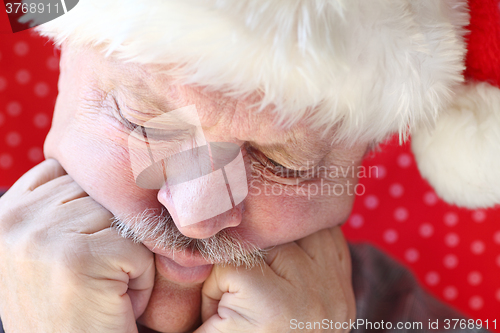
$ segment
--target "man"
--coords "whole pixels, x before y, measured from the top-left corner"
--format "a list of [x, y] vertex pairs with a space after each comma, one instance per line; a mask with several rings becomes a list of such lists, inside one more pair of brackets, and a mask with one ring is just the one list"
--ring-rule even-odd
[[[85, 220], [80, 223], [89, 227], [84, 233], [91, 233], [101, 230], [99, 225], [109, 227], [110, 212], [133, 230], [138, 223], [147, 224], [136, 217], [148, 217], [142, 212], [153, 209], [157, 215], [169, 199], [164, 186], [160, 191], [139, 188], [134, 181], [131, 168], [125, 167], [124, 153], [128, 146], [128, 138], [126, 109], [113, 109], [115, 101], [109, 94], [96, 95], [109, 90], [109, 86], [101, 86], [97, 77], [86, 76], [110, 70], [106, 76], [124, 107], [145, 110], [142, 105], [132, 106], [134, 102], [147, 103], [145, 94], [137, 95], [139, 90], [125, 90], [117, 86], [145, 68], [105, 58], [94, 50], [78, 51], [64, 47], [61, 65], [60, 95], [52, 129], [46, 141], [45, 150], [47, 158], [57, 158], [63, 168], [54, 161], [46, 161], [32, 172], [24, 186], [33, 189], [33, 194], [44, 187], [42, 196], [36, 199], [37, 205], [51, 206], [50, 201], [67, 202], [59, 211], [46, 214], [36, 211], [36, 219], [51, 220], [51, 215], [61, 216], [63, 225], [68, 225], [67, 217], [76, 215]], [[242, 249], [242, 261], [254, 266], [252, 255], [246, 248], [246, 242], [260, 249], [289, 242], [321, 229], [339, 224], [347, 218], [354, 196], [346, 193], [336, 198], [333, 193], [308, 197], [308, 193], [285, 191], [280, 195], [265, 195], [264, 190], [267, 181], [292, 190], [298, 185], [286, 185], [293, 178], [291, 173], [285, 179], [283, 173], [268, 167], [272, 162], [260, 151], [248, 145], [242, 147], [246, 164], [250, 167], [250, 158], [268, 168], [260, 175], [248, 168], [249, 182], [254, 181], [245, 201], [229, 211], [211, 219], [185, 227], [157, 218], [154, 222], [168, 229], [168, 235], [175, 233], [175, 240], [164, 239], [152, 232], [141, 240], [148, 249], [156, 253], [154, 266], [151, 253], [119, 238], [116, 232], [107, 231], [108, 236], [98, 241], [103, 243], [99, 248], [91, 251], [107, 252], [108, 243], [119, 249], [120, 255], [127, 254], [127, 267], [134, 267], [128, 292], [137, 317], [148, 306], [141, 319], [144, 324], [160, 331], [184, 331], [196, 324], [199, 313], [201, 284], [209, 275], [214, 258], [203, 259], [198, 251], [191, 253], [189, 246], [185, 251], [176, 249], [174, 242], [186, 237], [201, 239], [219, 236], [221, 245], [205, 245], [207, 253], [218, 252], [222, 255]], [[366, 150], [366, 145], [349, 149], [340, 148], [332, 149], [329, 142], [319, 139], [306, 142], [306, 127], [295, 126], [296, 131], [280, 130], [264, 120], [270, 116], [263, 113], [252, 122], [247, 111], [247, 105], [214, 93], [208, 100], [199, 89], [183, 86], [175, 86], [163, 75], [157, 76], [154, 71], [126, 84], [136, 84], [135, 89], [152, 77], [148, 91], [163, 91], [164, 95], [153, 96], [167, 103], [180, 103], [171, 107], [176, 110], [187, 102], [197, 104], [207, 141], [245, 141], [271, 148], [268, 144], [283, 145], [289, 140], [297, 140], [282, 148], [282, 153], [294, 154], [290, 147], [302, 150], [311, 144], [321, 149], [310, 152], [316, 154], [328, 153], [325, 165], [358, 165]], [[334, 295], [345, 292], [350, 318], [353, 314], [349, 276], [347, 269], [341, 280], [342, 287], [331, 290]], [[70, 248], [58, 243], [53, 251], [84, 253], [87, 251], [68, 239]], [[206, 113], [206, 102], [215, 103], [214, 114]], [[324, 160], [324, 156], [298, 157], [305, 161]], [[92, 200], [81, 200], [87, 193], [107, 210], [98, 207]], [[62, 100], [78, 104], [71, 113]], [[157, 271], [154, 289], [150, 298], [152, 280], [155, 265]], [[329, 270], [314, 279], [331, 278], [333, 274]], [[221, 235], [220, 231], [229, 227], [235, 232]], [[319, 181], [325, 177], [314, 176], [309, 182]], [[27, 209], [25, 202], [22, 208], [17, 206], [15, 210], [21, 212]], [[96, 116], [95, 122], [79, 119]], [[90, 269], [85, 265], [78, 269], [86, 273]], [[273, 156], [278, 161], [288, 164], [288, 160]], [[101, 293], [107, 286], [101, 286], [94, 291]], [[232, 117], [242, 117], [242, 121], [232, 122]], [[257, 189], [263, 190], [259, 196], [251, 192]], [[90, 300], [99, 299], [97, 295], [89, 294]], [[348, 180], [333, 178], [332, 181], [343, 182]], [[73, 181], [84, 186], [85, 193]], [[60, 282], [66, 285], [72, 284], [64, 279]], [[313, 270], [304, 265], [305, 273]], [[10, 190], [3, 199], [9, 200]], [[18, 222], [7, 216], [6, 221]], [[72, 177], [62, 176], [66, 171]], [[304, 180], [309, 175], [303, 171]], [[164, 93], [177, 90], [175, 94]], [[231, 137], [224, 133], [235, 133]], [[257, 266], [256, 273], [262, 272]], [[63, 197], [53, 197], [64, 193]], [[113, 78], [112, 73], [120, 75]], [[310, 220], [315, 223], [303, 223]]]
[[[47, 159], [23, 177], [2, 197], [1, 234], [2, 271], [0, 312], [7, 331], [46, 331], [137, 332], [135, 321], [159, 332], [260, 332], [270, 332], [309, 329], [337, 331], [371, 330], [363, 326], [342, 325], [355, 319], [349, 252], [337, 227], [347, 219], [354, 199], [357, 173], [337, 171], [357, 169], [368, 150], [396, 130], [405, 135], [408, 126], [416, 126], [421, 119], [433, 119], [435, 110], [446, 102], [448, 90], [462, 79], [459, 74], [464, 48], [460, 30], [467, 23], [463, 5], [423, 0], [421, 4], [389, 5], [382, 1], [343, 3], [339, 1], [299, 2], [148, 2], [88, 1], [82, 2], [65, 16], [46, 24], [42, 30], [62, 45], [59, 93], [53, 123], [44, 147]], [[429, 329], [428, 320], [438, 320], [443, 330], [447, 319], [461, 318], [415, 288], [413, 279], [375, 253], [363, 248], [353, 251], [358, 318], [395, 322], [394, 330]], [[214, 179], [205, 178], [193, 187], [181, 185], [208, 175], [201, 170], [196, 179], [180, 171], [203, 166], [197, 149], [206, 145], [212, 172], [225, 169], [223, 187], [231, 196], [231, 207], [213, 215], [221, 191], [213, 191]], [[237, 145], [243, 163], [236, 169], [225, 168], [239, 157], [232, 156], [219, 167], [213, 166], [216, 146], [208, 143]], [[391, 284], [392, 291], [383, 293], [373, 286], [383, 282]], [[177, 168], [185, 179], [178, 182], [166, 174]], [[241, 173], [247, 190], [233, 187], [232, 171], [239, 175], [235, 183], [241, 185]], [[397, 322], [418, 321], [424, 326], [396, 327]], [[111, 217], [122, 235], [137, 242], [119, 236], [110, 226]], [[328, 317], [327, 328], [313, 324]], [[378, 261], [379, 267], [365, 266]], [[188, 151], [193, 155], [176, 155]]]

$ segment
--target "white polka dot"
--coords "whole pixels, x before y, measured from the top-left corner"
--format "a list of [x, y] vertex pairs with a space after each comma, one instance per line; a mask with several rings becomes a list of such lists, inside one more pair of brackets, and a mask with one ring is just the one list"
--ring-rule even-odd
[[404, 189], [402, 185], [398, 183], [397, 183], [390, 185], [389, 191], [390, 195], [395, 198], [398, 198], [402, 196], [404, 192]]
[[364, 223], [364, 219], [362, 215], [358, 214], [354, 214], [350, 216], [349, 223], [351, 227], [355, 229], [359, 229]]
[[405, 258], [408, 262], [413, 263], [417, 261], [418, 261], [420, 255], [417, 249], [413, 248], [410, 248], [406, 250], [405, 254]]
[[483, 299], [479, 296], [474, 296], [470, 298], [469, 303], [469, 307], [473, 310], [479, 310], [482, 308], [483, 308], [484, 303]]
[[369, 195], [365, 198], [364, 203], [366, 207], [366, 208], [370, 209], [374, 209], [379, 205], [379, 201], [378, 198], [374, 195]]
[[407, 220], [409, 215], [408, 211], [407, 209], [403, 207], [398, 207], [394, 212], [394, 219], [397, 221], [402, 222]]
[[453, 286], [449, 286], [445, 288], [444, 287], [443, 294], [444, 298], [451, 301], [456, 299], [458, 295], [458, 289]]
[[445, 244], [450, 247], [456, 247], [458, 244], [460, 240], [459, 237], [456, 233], [450, 233], [445, 236]]
[[432, 206], [436, 204], [438, 200], [438, 198], [436, 194], [434, 192], [430, 191], [425, 193], [423, 199], [425, 204]]
[[17, 147], [21, 142], [21, 136], [19, 133], [15, 132], [11, 132], [6, 135], [6, 142], [8, 146], [13, 147]]
[[377, 179], [384, 179], [387, 173], [386, 167], [383, 165], [376, 165], [376, 166], [368, 168], [369, 172], [368, 176], [371, 177], [373, 177]]
[[444, 215], [444, 222], [446, 225], [451, 227], [456, 225], [458, 222], [458, 216], [456, 213], [452, 212], [449, 212]]
[[22, 107], [20, 103], [16, 101], [12, 101], [7, 104], [6, 110], [9, 115], [15, 117], [21, 114], [22, 108]]
[[28, 156], [29, 160], [36, 163], [42, 161], [43, 159], [43, 152], [41, 148], [39, 147], [31, 147], [28, 152]]
[[495, 243], [499, 245], [500, 245], [500, 230], [496, 232], [495, 233], [493, 237]]
[[412, 162], [412, 159], [410, 155], [406, 153], [403, 153], [399, 155], [397, 159], [397, 164], [402, 168], [406, 168], [410, 166]]
[[14, 44], [14, 53], [18, 56], [25, 56], [29, 51], [29, 44], [24, 41], [20, 41]]
[[452, 254], [447, 254], [443, 259], [443, 263], [446, 268], [451, 269], [455, 268], [458, 264], [458, 258], [456, 255]]
[[420, 226], [419, 231], [420, 235], [425, 238], [428, 238], [432, 236], [434, 231], [434, 227], [429, 223], [425, 223]]
[[4, 124], [5, 120], [5, 115], [4, 117], [3, 113], [0, 113], [0, 126], [2, 126]]
[[4, 77], [0, 77], [0, 91], [6, 90], [5, 89], [7, 85], [7, 81]]
[[35, 85], [34, 91], [36, 96], [40, 97], [44, 97], [48, 95], [50, 89], [48, 84], [44, 82], [40, 82]]
[[496, 293], [496, 297], [497, 301], [499, 301], [500, 303], [500, 289], [497, 289]]
[[473, 286], [475, 286], [479, 285], [482, 281], [482, 276], [479, 271], [474, 271], [469, 273], [467, 279], [469, 284]]
[[59, 69], [59, 59], [56, 57], [52, 56], [48, 58], [46, 64], [48, 69], [53, 70], [55, 70], [54, 71]]
[[471, 251], [472, 253], [477, 255], [482, 254], [485, 250], [485, 244], [484, 242], [480, 240], [477, 240], [471, 243]]
[[391, 244], [396, 242], [398, 238], [398, 233], [393, 229], [387, 229], [384, 233], [383, 237], [386, 243], [387, 243]]
[[39, 128], [43, 128], [48, 126], [49, 124], [49, 118], [46, 114], [40, 113], [34, 116], [34, 125]]
[[472, 218], [475, 222], [479, 223], [483, 222], [486, 218], [486, 212], [483, 210], [477, 210], [472, 213]]
[[19, 70], [16, 74], [16, 81], [21, 84], [26, 84], [30, 81], [31, 77], [31, 75], [28, 70], [22, 69], [24, 70]]
[[4, 169], [8, 169], [12, 166], [13, 162], [13, 159], [11, 155], [7, 154], [4, 154], [0, 155], [0, 168]]
[[428, 272], [425, 277], [425, 280], [428, 285], [433, 286], [437, 285], [439, 283], [440, 277], [438, 273], [434, 271], [430, 271], [432, 272]]

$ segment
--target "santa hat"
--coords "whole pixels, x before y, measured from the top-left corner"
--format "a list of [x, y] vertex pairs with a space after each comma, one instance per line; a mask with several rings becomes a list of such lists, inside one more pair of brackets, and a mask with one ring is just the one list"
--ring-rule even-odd
[[465, 83], [453, 89], [455, 94], [451, 104], [441, 110], [435, 125], [430, 131], [419, 129], [412, 132], [412, 147], [421, 173], [431, 184], [439, 196], [449, 203], [470, 208], [490, 207], [500, 203], [500, 28], [500, 0], [469, 0], [470, 16], [470, 25], [466, 28], [471, 32], [466, 36], [468, 49], [466, 58]]
[[[463, 76], [466, 48], [464, 37], [469, 20], [467, 0], [306, 0], [105, 0], [80, 0], [79, 4], [66, 14], [39, 27], [39, 31], [60, 44], [64, 42], [79, 46], [92, 45], [101, 47], [108, 54], [141, 63], [170, 63], [178, 65], [172, 71], [183, 83], [201, 85], [237, 96], [258, 93], [261, 97], [259, 107], [273, 106], [279, 120], [289, 125], [306, 116], [313, 127], [324, 129], [335, 127], [334, 141], [350, 144], [357, 141], [380, 142], [397, 131], [404, 140], [411, 132], [415, 154], [422, 173], [446, 201], [469, 207], [486, 207], [500, 202], [500, 156], [500, 148], [495, 150], [500, 134], [500, 94], [497, 87], [484, 83], [464, 82]], [[496, 5], [498, 1], [475, 0], [473, 10], [482, 2]], [[28, 14], [23, 19], [37, 21]], [[499, 23], [495, 22], [497, 40]]]

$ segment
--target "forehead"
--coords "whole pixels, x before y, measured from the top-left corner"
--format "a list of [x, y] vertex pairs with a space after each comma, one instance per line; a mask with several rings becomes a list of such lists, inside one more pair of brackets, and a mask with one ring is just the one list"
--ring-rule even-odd
[[173, 65], [141, 64], [105, 56], [97, 50], [88, 49], [75, 56], [82, 59], [77, 63], [79, 67], [84, 62], [91, 73], [88, 80], [99, 89], [114, 95], [123, 108], [124, 116], [140, 125], [157, 116], [190, 105], [195, 105], [204, 130], [212, 136], [211, 141], [227, 141], [228, 136], [234, 140], [251, 142], [265, 150], [281, 150], [285, 156], [288, 150], [295, 151], [300, 150], [304, 159], [312, 158], [309, 154], [326, 152], [330, 144], [328, 137], [319, 130], [312, 130], [305, 121], [300, 121], [291, 126], [286, 126], [278, 122], [272, 106], [260, 110], [256, 105], [261, 97], [256, 93], [249, 96], [231, 96], [230, 92], [215, 91], [208, 88], [185, 83], [170, 73], [175, 69]]

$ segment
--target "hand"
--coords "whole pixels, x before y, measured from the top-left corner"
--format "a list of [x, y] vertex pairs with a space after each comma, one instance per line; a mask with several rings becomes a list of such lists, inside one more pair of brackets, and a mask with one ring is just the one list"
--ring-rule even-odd
[[135, 320], [144, 312], [154, 284], [154, 267], [153, 254], [143, 246], [122, 238], [110, 226], [112, 214], [89, 197], [71, 178], [55, 160], [47, 160], [32, 169], [17, 181], [0, 200], [0, 304], [0, 315], [7, 333], [28, 332], [109, 332], [127, 333], [137, 332]]
[[[344, 323], [355, 319], [355, 303], [351, 281], [351, 262], [348, 248], [339, 226], [332, 229], [320, 231], [296, 242], [279, 246], [270, 251], [266, 259], [266, 265], [248, 270], [231, 267], [214, 266], [211, 274], [205, 283], [202, 292], [202, 316], [203, 324], [195, 333], [273, 332], [308, 331], [349, 332], [348, 328], [335, 329], [335, 322]], [[316, 327], [316, 330], [309, 330], [298, 323], [319, 322], [329, 327]]]

